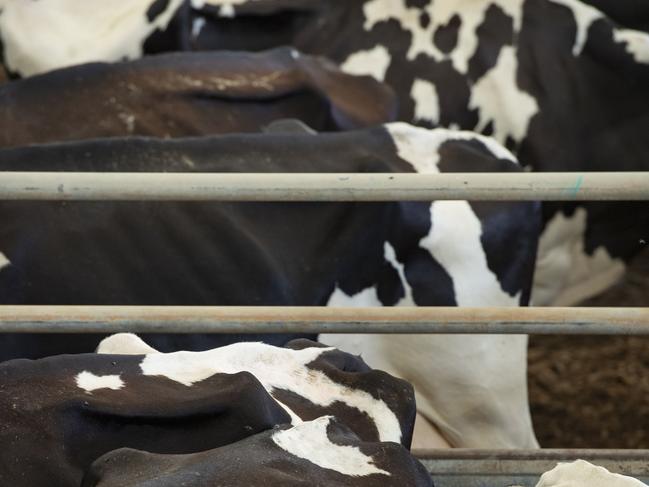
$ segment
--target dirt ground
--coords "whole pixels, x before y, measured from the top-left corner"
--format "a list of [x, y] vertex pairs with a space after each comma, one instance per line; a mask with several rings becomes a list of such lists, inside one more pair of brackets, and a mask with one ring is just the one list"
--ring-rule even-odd
[[[546, 448], [649, 448], [649, 337], [610, 337], [536, 336], [531, 338], [529, 358], [529, 384], [533, 419], [540, 444]], [[649, 306], [649, 248], [635, 261], [623, 282], [603, 295], [586, 302], [585, 306]]]

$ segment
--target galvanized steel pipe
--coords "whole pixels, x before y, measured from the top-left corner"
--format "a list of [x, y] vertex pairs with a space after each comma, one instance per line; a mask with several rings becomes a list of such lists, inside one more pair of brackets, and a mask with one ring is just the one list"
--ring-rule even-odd
[[436, 487], [503, 487], [509, 485], [532, 487], [536, 485], [541, 474], [554, 468], [559, 462], [570, 462], [581, 459], [606, 468], [613, 472], [637, 478], [645, 482], [649, 481], [649, 450], [495, 450], [477, 450], [452, 449], [448, 450], [413, 451], [432, 475]]
[[469, 200], [497, 201], [508, 200], [539, 200], [572, 201], [597, 200], [649, 200], [649, 172], [533, 173], [454, 173], [432, 174], [393, 173], [138, 173], [14, 172], [0, 172], [0, 200], [163, 200], [202, 201], [209, 200], [232, 201], [402, 201]]
[[313, 307], [194, 307], [80, 306], [0, 306], [0, 332], [9, 333], [115, 333], [119, 332], [152, 333], [361, 333], [396, 334], [610, 334], [649, 335], [649, 308], [469, 308], [447, 307], [395, 307], [353, 308]]

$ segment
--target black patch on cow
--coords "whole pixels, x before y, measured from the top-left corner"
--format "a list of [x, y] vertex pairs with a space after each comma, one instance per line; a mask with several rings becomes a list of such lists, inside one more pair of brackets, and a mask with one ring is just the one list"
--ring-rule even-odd
[[474, 82], [478, 80], [495, 66], [500, 52], [503, 46], [512, 44], [514, 32], [513, 29], [513, 19], [498, 6], [492, 3], [486, 11], [484, 21], [477, 29], [478, 45], [476, 51], [469, 61], [468, 70], [468, 78]]
[[[420, 306], [457, 306], [457, 302], [455, 296], [452, 278], [446, 271], [437, 261], [433, 259], [429, 252], [423, 249], [418, 249], [412, 253], [406, 265], [405, 269], [407, 280], [412, 285], [413, 298], [416, 304]], [[436, 276], [435, 285], [423, 284], [429, 280], [431, 275]]]
[[152, 22], [160, 15], [169, 7], [170, 0], [154, 0], [146, 12], [146, 16], [149, 22]]
[[270, 48], [295, 44], [294, 40], [297, 34], [302, 28], [306, 28], [314, 19], [314, 14], [306, 10], [282, 10], [262, 15], [246, 14], [237, 13], [234, 18], [222, 17], [218, 15], [220, 8], [207, 5], [200, 11], [191, 11], [189, 15], [189, 26], [197, 17], [205, 21], [198, 36], [189, 36], [191, 49], [196, 50], [207, 50], [211, 49], [245, 51], [259, 51]]
[[459, 32], [462, 22], [461, 17], [457, 14], [455, 14], [446, 25], [439, 27], [435, 32], [433, 38], [436, 45], [442, 53], [450, 54], [455, 48], [458, 41]]
[[376, 286], [378, 299], [385, 306], [393, 306], [397, 304], [399, 300], [405, 296], [405, 292], [397, 271], [387, 260], [382, 266], [380, 276]]
[[[429, 233], [431, 226], [430, 202], [403, 202], [399, 205], [401, 216], [398, 220], [400, 224], [390, 236], [389, 242], [395, 250], [397, 261], [403, 264], [406, 279], [411, 288], [414, 302], [419, 306], [451, 306], [456, 305], [451, 277], [431, 255], [428, 251], [419, 246], [419, 242]], [[435, 277], [433, 286], [429, 278], [434, 275]]]
[[419, 16], [419, 22], [420, 26], [422, 29], [426, 29], [430, 24], [431, 20], [430, 16], [427, 12], [423, 11]]
[[[146, 54], [154, 54], [166, 52], [181, 51], [186, 50], [190, 47], [188, 42], [189, 34], [189, 26], [188, 22], [189, 12], [189, 5], [184, 1], [178, 8], [170, 21], [164, 29], [157, 28], [154, 32], [150, 34], [143, 44], [143, 52]], [[169, 5], [165, 5], [163, 9], [160, 13], [166, 9]]]
[[504, 144], [507, 149], [513, 152], [515, 152], [519, 144], [518, 143], [511, 135], [508, 135], [505, 140]]
[[494, 129], [494, 124], [493, 120], [490, 120], [486, 126], [485, 126], [481, 132], [482, 135], [489, 136], [493, 135]]
[[645, 0], [583, 0], [584, 2], [593, 6], [601, 11], [617, 23], [627, 28], [646, 31], [649, 31], [649, 3]]
[[405, 4], [407, 8], [416, 8], [423, 9], [428, 6], [431, 2], [431, 0], [405, 0]]

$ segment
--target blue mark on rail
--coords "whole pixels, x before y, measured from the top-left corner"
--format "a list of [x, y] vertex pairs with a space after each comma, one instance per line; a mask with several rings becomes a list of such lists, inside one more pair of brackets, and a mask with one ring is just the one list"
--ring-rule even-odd
[[576, 198], [576, 197], [579, 192], [584, 180], [584, 176], [582, 175], [577, 178], [575, 185], [567, 190], [568, 194], [571, 198]]

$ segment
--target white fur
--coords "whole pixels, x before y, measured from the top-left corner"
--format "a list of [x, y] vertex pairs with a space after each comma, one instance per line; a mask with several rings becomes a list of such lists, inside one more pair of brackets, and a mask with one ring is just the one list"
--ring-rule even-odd
[[614, 38], [617, 43], [624, 43], [628, 53], [631, 54], [636, 62], [645, 64], [649, 64], [649, 36], [647, 33], [628, 29], [614, 29]]
[[470, 109], [479, 109], [479, 120], [476, 130], [481, 131], [492, 121], [494, 130], [493, 137], [503, 144], [509, 135], [518, 142], [525, 138], [530, 121], [539, 110], [539, 106], [534, 97], [520, 89], [517, 82], [518, 63], [515, 49], [509, 46], [504, 46], [501, 50], [495, 67], [490, 70], [471, 88]]
[[193, 20], [191, 30], [191, 36], [195, 39], [199, 37], [202, 30], [206, 23], [206, 21], [204, 17], [197, 17]]
[[119, 390], [123, 388], [124, 384], [119, 375], [111, 375], [99, 376], [87, 371], [83, 371], [74, 378], [77, 386], [89, 393], [99, 389], [104, 389]]
[[586, 253], [584, 247], [584, 238], [587, 221], [587, 211], [580, 206], [571, 217], [558, 213], [549, 221], [540, 238], [532, 296], [532, 301], [535, 306], [569, 306], [574, 305], [607, 289], [621, 278], [626, 270], [623, 260], [612, 258], [604, 247], [599, 247], [591, 256]]
[[0, 31], [5, 51], [5, 62], [8, 68], [24, 77], [71, 65], [95, 61], [117, 61], [123, 58], [135, 59], [142, 55], [142, 45], [146, 38], [158, 28], [164, 29], [183, 0], [171, 0], [166, 10], [150, 23], [145, 15], [153, 0], [112, 0], [108, 2], [97, 0], [42, 0], [36, 1], [8, 0], [4, 3], [0, 17]]
[[96, 353], [101, 354], [132, 355], [145, 355], [159, 352], [147, 344], [140, 338], [137, 335], [129, 333], [122, 333], [112, 335], [102, 340], [97, 348]]
[[[397, 335], [321, 335], [322, 342], [362, 355], [367, 363], [410, 381], [414, 384], [419, 412], [436, 426], [453, 446], [484, 448], [533, 448], [538, 446], [533, 432], [527, 394], [526, 368], [527, 364], [527, 336], [507, 335], [431, 335], [419, 336]], [[496, 277], [488, 268], [485, 254], [480, 242], [481, 228], [479, 221], [467, 203], [460, 201], [440, 202], [431, 204], [433, 223], [430, 233], [419, 244], [444, 266], [453, 279], [456, 298], [460, 306], [518, 306], [520, 296], [510, 296], [503, 291]], [[473, 134], [442, 129], [429, 130], [411, 127], [406, 124], [390, 124], [388, 128], [397, 147], [400, 157], [409, 162], [419, 172], [438, 172], [439, 148], [444, 141], [478, 138], [498, 156], [514, 160], [513, 156], [493, 140]], [[368, 302], [355, 299], [368, 291], [342, 299], [339, 289], [328, 305], [367, 306]], [[386, 246], [386, 260], [397, 269], [403, 269], [403, 263], [398, 262], [395, 255]]]
[[386, 72], [391, 63], [391, 56], [385, 47], [381, 46], [377, 46], [372, 49], [364, 51], [359, 51], [349, 56], [345, 62], [340, 66], [341, 70], [349, 74], [361, 76], [366, 75], [372, 76], [379, 81], [384, 81]]
[[358, 447], [352, 446], [343, 446], [332, 443], [327, 436], [327, 430], [332, 418], [327, 416], [297, 425], [290, 429], [277, 432], [272, 437], [273, 442], [282, 449], [295, 456], [309, 461], [322, 468], [333, 470], [347, 476], [362, 477], [374, 474], [390, 475], [390, 473], [376, 467], [372, 458], [362, 453]]
[[[366, 392], [349, 388], [333, 381], [320, 371], [310, 369], [306, 366], [331, 348], [309, 348], [302, 350], [293, 350], [275, 347], [260, 343], [238, 343], [204, 352], [190, 352], [160, 353], [148, 355], [142, 361], [141, 368], [144, 375], [153, 376], [163, 376], [189, 387], [216, 374], [233, 374], [246, 371], [254, 375], [271, 395], [275, 389], [290, 391], [317, 405], [325, 407], [339, 401], [368, 415], [375, 423], [381, 441], [401, 442], [402, 433], [397, 417], [384, 402], [376, 399]], [[299, 421], [296, 415], [292, 414], [294, 421]]]
[[537, 485], [537, 487], [647, 487], [647, 485], [635, 479], [617, 474], [611, 473], [603, 467], [596, 466], [582, 460], [580, 460], [570, 463], [562, 463], [552, 470], [544, 474]]
[[440, 119], [440, 108], [438, 92], [434, 84], [428, 81], [420, 79], [415, 79], [410, 94], [415, 103], [415, 112], [414, 116], [416, 121], [426, 121], [434, 124], [438, 124]]
[[0, 252], [0, 270], [10, 265], [11, 263], [4, 253]]

